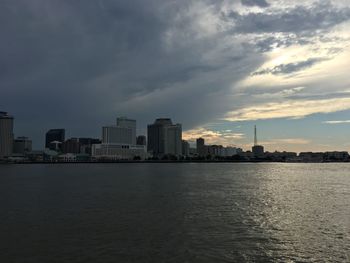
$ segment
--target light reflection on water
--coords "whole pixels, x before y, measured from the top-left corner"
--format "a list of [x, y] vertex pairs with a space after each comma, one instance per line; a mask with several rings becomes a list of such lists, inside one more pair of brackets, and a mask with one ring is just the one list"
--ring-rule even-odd
[[0, 203], [2, 210], [0, 217], [0, 262], [199, 262], [235, 262], [239, 261], [254, 262], [308, 262], [312, 261], [349, 262], [350, 240], [350, 164], [216, 164], [122, 164], [92, 165], [86, 164], [1, 166], [0, 171]]

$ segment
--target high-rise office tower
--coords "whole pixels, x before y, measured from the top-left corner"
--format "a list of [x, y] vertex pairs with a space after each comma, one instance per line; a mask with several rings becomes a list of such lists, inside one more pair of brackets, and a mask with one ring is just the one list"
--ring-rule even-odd
[[120, 159], [131, 159], [137, 157], [142, 159], [146, 159], [146, 147], [143, 145], [136, 145], [136, 120], [129, 119], [122, 117], [117, 119], [116, 125], [102, 127], [102, 140], [101, 144], [94, 144], [92, 147], [92, 155], [97, 158]]
[[131, 133], [132, 139], [131, 143], [132, 145], [136, 145], [136, 120], [125, 118], [127, 117], [121, 117], [117, 118], [117, 125], [118, 127], [122, 127], [131, 129]]
[[13, 153], [16, 154], [24, 155], [27, 153], [32, 151], [32, 140], [31, 140], [27, 137], [18, 137], [14, 140]]
[[14, 118], [11, 116], [6, 112], [0, 112], [0, 159], [2, 158], [9, 157], [12, 155], [13, 151], [13, 138], [14, 140], [13, 128]]
[[65, 140], [65, 129], [50, 129], [46, 134], [45, 148], [51, 149], [53, 150], [57, 150], [57, 145], [62, 144]]
[[207, 147], [205, 145], [205, 140], [203, 138], [199, 138], [196, 140], [196, 144], [197, 152], [198, 156], [203, 157], [207, 155], [208, 154], [207, 149]]
[[182, 128], [181, 124], [173, 124], [170, 118], [159, 118], [152, 124], [148, 125], [148, 132], [147, 136], [148, 141], [147, 145], [148, 151], [155, 156], [160, 157], [168, 154], [173, 155], [180, 156], [182, 153]]
[[182, 140], [182, 155], [185, 156], [189, 156], [190, 154], [190, 145], [186, 140]]
[[136, 145], [136, 120], [133, 120], [123, 117], [121, 118], [117, 118], [117, 125], [107, 126], [105, 126], [101, 129], [103, 129], [102, 134], [102, 143], [107, 144], [112, 144], [110, 143], [119, 144]]

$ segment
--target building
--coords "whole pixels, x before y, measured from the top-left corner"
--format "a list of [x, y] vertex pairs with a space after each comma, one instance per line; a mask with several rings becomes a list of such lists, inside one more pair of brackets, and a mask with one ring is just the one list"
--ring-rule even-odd
[[203, 157], [207, 156], [208, 154], [208, 150], [205, 144], [205, 140], [203, 138], [199, 138], [196, 140], [196, 144], [197, 152], [198, 156]]
[[62, 152], [66, 154], [79, 154], [81, 150], [81, 146], [80, 142], [78, 138], [72, 138], [67, 140], [62, 143]]
[[182, 141], [182, 155], [186, 157], [190, 155], [190, 145], [187, 141], [183, 140]]
[[65, 140], [65, 129], [50, 129], [46, 134], [45, 148], [53, 150], [61, 150], [61, 146], [62, 144]]
[[256, 158], [260, 158], [264, 157], [264, 147], [262, 145], [258, 145], [257, 138], [257, 130], [255, 125], [254, 127], [254, 146], [252, 148], [252, 152], [254, 157]]
[[79, 138], [80, 148], [80, 153], [82, 154], [86, 154], [91, 155], [92, 151], [92, 145], [95, 144], [101, 144], [101, 140], [100, 139], [92, 138]]
[[98, 159], [117, 160], [131, 160], [136, 158], [143, 159], [141, 160], [148, 158], [145, 146], [137, 145], [133, 145], [111, 144], [105, 144], [101, 143], [103, 144], [94, 144], [92, 147], [92, 156]]
[[170, 118], [159, 118], [152, 124], [148, 125], [147, 135], [148, 139], [147, 146], [148, 151], [155, 157], [162, 157], [166, 155], [182, 156], [182, 128], [181, 124], [173, 124]]
[[30, 152], [32, 151], [32, 140], [31, 140], [27, 137], [18, 137], [14, 140], [13, 145], [13, 154], [20, 155], [25, 155]]
[[117, 118], [117, 124], [113, 126], [106, 126], [101, 129], [103, 129], [102, 134], [102, 143], [107, 144], [115, 143], [117, 144], [121, 144], [136, 145], [136, 120], [126, 119], [128, 118], [122, 117], [121, 118]]
[[125, 117], [121, 117], [117, 118], [117, 125], [118, 127], [122, 127], [131, 129], [131, 137], [132, 137], [131, 141], [131, 145], [136, 145], [136, 120], [129, 119]]
[[224, 156], [224, 147], [221, 145], [209, 145], [208, 147], [207, 145], [208, 153], [211, 157], [217, 157], [222, 156], [220, 157]]
[[130, 160], [135, 158], [144, 159], [146, 158], [146, 145], [136, 145], [136, 120], [129, 119], [122, 117], [117, 119], [116, 125], [102, 127], [102, 140], [100, 144], [92, 144], [91, 152], [93, 157], [99, 159], [117, 160], [122, 159], [126, 159]]
[[137, 137], [136, 144], [139, 145], [141, 145], [146, 146], [147, 144], [146, 136], [142, 135], [138, 136]]
[[5, 158], [12, 156], [13, 150], [13, 143], [14, 135], [13, 130], [14, 122], [14, 118], [11, 116], [6, 112], [0, 112], [0, 159]]
[[239, 148], [228, 146], [229, 147], [225, 147], [224, 150], [224, 155], [225, 157], [229, 157], [239, 154], [239, 153], [243, 151], [241, 150], [243, 149]]

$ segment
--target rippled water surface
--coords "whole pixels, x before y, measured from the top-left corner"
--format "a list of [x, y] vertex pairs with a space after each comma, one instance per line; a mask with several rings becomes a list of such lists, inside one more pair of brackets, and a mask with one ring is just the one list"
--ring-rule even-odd
[[201, 164], [92, 164], [40, 165], [0, 165], [0, 262], [193, 262], [350, 262], [350, 164], [232, 164], [205, 163]]

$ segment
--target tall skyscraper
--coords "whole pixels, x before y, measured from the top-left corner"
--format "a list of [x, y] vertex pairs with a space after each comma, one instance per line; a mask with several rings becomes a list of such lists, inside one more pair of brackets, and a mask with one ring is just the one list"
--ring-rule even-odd
[[252, 148], [252, 152], [254, 156], [254, 157], [259, 158], [264, 156], [264, 147], [262, 145], [258, 145], [257, 134], [257, 129], [255, 124], [254, 129], [254, 146]]
[[45, 148], [51, 149], [53, 150], [57, 150], [57, 145], [62, 144], [65, 140], [65, 129], [50, 129], [46, 134]]
[[9, 157], [12, 155], [13, 151], [13, 138], [14, 140], [13, 128], [14, 118], [11, 116], [6, 112], [0, 112], [0, 159], [2, 158]]
[[161, 157], [165, 155], [173, 155], [180, 156], [182, 153], [182, 128], [181, 124], [173, 124], [170, 118], [159, 118], [152, 124], [148, 125], [148, 151], [153, 154], [153, 156]]
[[198, 156], [203, 157], [204, 157], [208, 154], [207, 147], [205, 145], [205, 140], [203, 138], [199, 138], [196, 140], [196, 144], [197, 152]]

